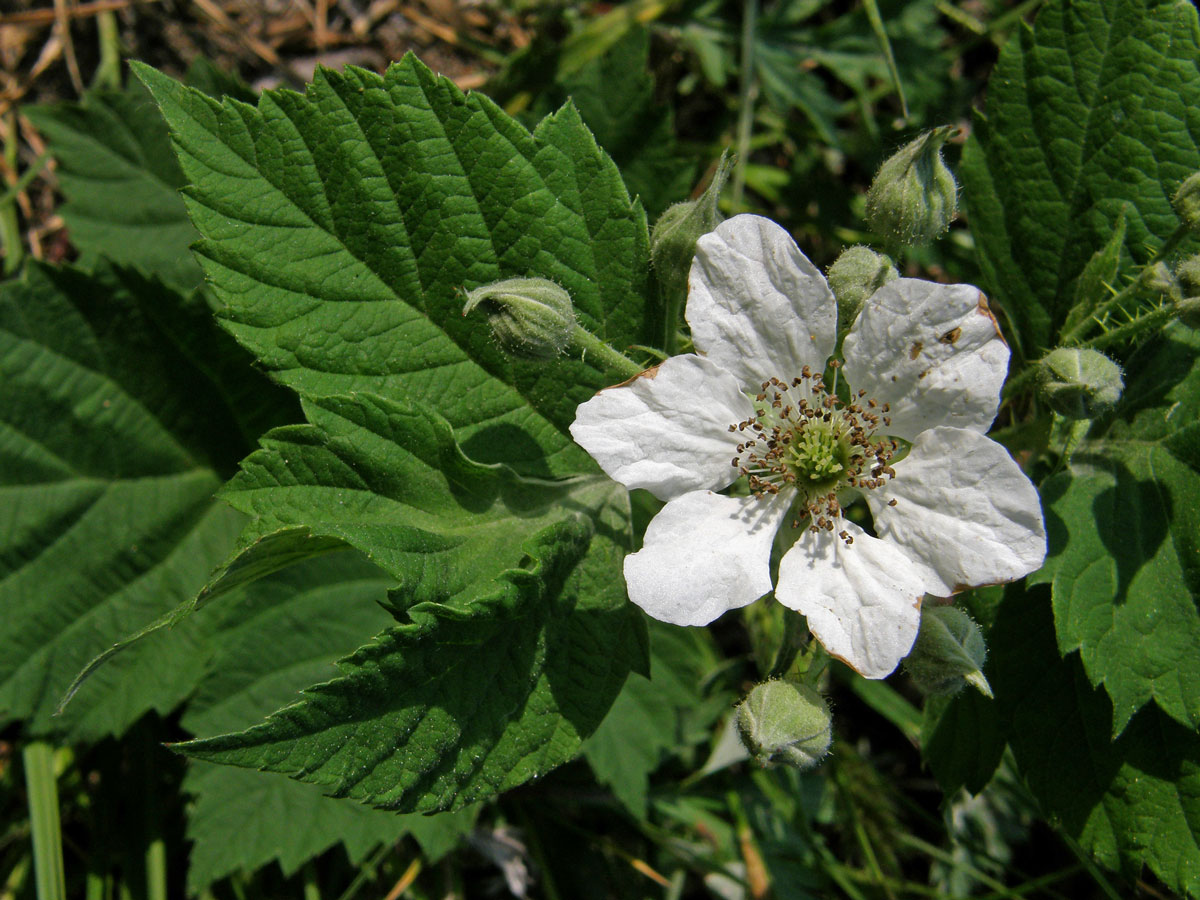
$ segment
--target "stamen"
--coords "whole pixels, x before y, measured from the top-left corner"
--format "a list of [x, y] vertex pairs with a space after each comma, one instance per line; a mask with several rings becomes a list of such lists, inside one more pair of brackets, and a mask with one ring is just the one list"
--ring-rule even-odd
[[[736, 445], [737, 456], [731, 461], [741, 477], [746, 478], [751, 494], [760, 499], [777, 495], [783, 490], [793, 490], [807, 515], [793, 523], [795, 528], [806, 517], [811, 531], [835, 531], [848, 546], [854, 539], [846, 529], [837, 530], [842, 514], [837, 492], [846, 486], [861, 491], [877, 489], [896, 476], [889, 463], [898, 449], [896, 440], [875, 436], [879, 426], [890, 427], [889, 406], [866, 396], [865, 389], [850, 393], [850, 401], [844, 404], [807, 365], [788, 382], [774, 376], [762, 382], [755, 398], [756, 414], [728, 428], [731, 433], [750, 434]], [[836, 389], [840, 362], [831, 361]]]

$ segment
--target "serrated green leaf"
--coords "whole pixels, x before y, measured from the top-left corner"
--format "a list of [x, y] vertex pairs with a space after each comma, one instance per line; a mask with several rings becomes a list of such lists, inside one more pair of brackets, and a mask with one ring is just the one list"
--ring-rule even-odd
[[88, 261], [100, 256], [156, 274], [185, 292], [200, 285], [203, 275], [188, 247], [198, 238], [179, 192], [186, 181], [171, 150], [165, 122], [148, 93], [138, 84], [122, 92], [88, 92], [80, 103], [25, 107], [23, 111], [45, 136], [57, 163], [56, 176], [67, 200], [60, 208], [72, 242]]
[[986, 118], [977, 115], [974, 132], [965, 149], [960, 174], [989, 294], [1012, 316], [1026, 357], [1034, 357], [1051, 343], [1074, 301], [1074, 283], [1093, 254], [1105, 246], [1124, 213], [1128, 230], [1125, 249], [1135, 262], [1145, 262], [1179, 225], [1168, 198], [1183, 179], [1200, 168], [1200, 72], [1195, 63], [1200, 50], [1200, 30], [1194, 5], [1186, 0], [1091, 0], [1074, 3], [1058, 1], [1042, 6], [1034, 27], [1021, 27], [1004, 48], [989, 82]]
[[[195, 733], [231, 731], [255, 724], [260, 718], [296, 700], [304, 687], [334, 676], [336, 660], [394, 622], [379, 604], [394, 580], [353, 553], [344, 553], [302, 563], [254, 583], [233, 601], [211, 610], [219, 620], [214, 633], [215, 650], [204, 679], [181, 723]], [[393, 843], [408, 833], [417, 838], [431, 863], [471, 824], [474, 810], [435, 816], [403, 816], [324, 796], [317, 787], [276, 775], [195, 761], [185, 777], [184, 788], [194, 799], [186, 834], [192, 843], [188, 871], [189, 894], [198, 894], [211, 883], [236, 871], [251, 872], [277, 859], [286, 876], [334, 844], [343, 844], [353, 865], [379, 845]]]
[[1140, 707], [1151, 700], [1184, 726], [1200, 728], [1200, 610], [1200, 473], [1186, 455], [1200, 405], [1200, 334], [1176, 326], [1129, 361], [1139, 375], [1131, 381], [1122, 408], [1126, 414], [1101, 437], [1078, 448], [1069, 471], [1052, 477], [1041, 487], [1047, 514], [1049, 552], [1046, 565], [1031, 581], [1051, 583], [1059, 649], [1065, 654], [1077, 649], [1092, 685], [1103, 685], [1113, 702], [1113, 732], [1118, 735]]
[[441, 601], [491, 581], [497, 572], [521, 565], [523, 538], [574, 514], [565, 510], [568, 504], [586, 514], [618, 491], [607, 479], [589, 478], [572, 483], [527, 480], [498, 465], [484, 465], [467, 458], [459, 449], [450, 426], [432, 410], [414, 402], [394, 402], [369, 394], [314, 399], [303, 404], [310, 425], [287, 426], [264, 435], [261, 448], [242, 462], [242, 469], [220, 492], [228, 504], [254, 517], [242, 540], [249, 545], [223, 577], [263, 558], [293, 562], [305, 555], [329, 552], [329, 537], [357, 549], [400, 582], [393, 593], [403, 605], [429, 600]]
[[1175, 891], [1196, 895], [1200, 890], [1200, 738], [1150, 705], [1142, 709], [1118, 739], [1110, 740], [1113, 711], [1104, 693], [1091, 687], [1076, 657], [1060, 658], [1045, 590], [1026, 592], [1011, 587], [989, 637], [995, 667], [988, 672], [1008, 723], [1009, 740], [1025, 778], [1047, 814], [1106, 866], [1136, 877], [1144, 864]]
[[231, 101], [218, 103], [144, 66], [135, 66], [169, 122], [188, 181], [189, 213], [203, 237], [196, 250], [220, 303], [224, 325], [285, 383], [310, 396], [368, 391], [389, 397], [416, 396], [439, 408], [470, 455], [485, 462], [503, 461], [534, 475], [594, 471], [594, 465], [565, 432], [579, 403], [616, 377], [588, 362], [562, 359], [551, 365], [509, 359], [492, 341], [483, 322], [462, 317], [462, 290], [517, 276], [548, 278], [568, 289], [582, 325], [619, 348], [641, 341], [649, 243], [643, 211], [629, 199], [619, 174], [569, 106], [543, 121], [531, 135], [480, 94], [465, 95], [409, 56], [380, 76], [350, 67], [341, 74], [322, 69], [304, 95], [282, 90], [265, 93], [256, 108]]
[[207, 654], [203, 623], [196, 621], [132, 648], [98, 674], [61, 718], [50, 714], [73, 676], [93, 657], [196, 593], [214, 566], [230, 553], [243, 517], [212, 499], [223, 475], [247, 449], [242, 435], [273, 417], [235, 413], [222, 400], [252, 388], [259, 376], [245, 374], [245, 354], [206, 319], [202, 328], [181, 296], [132, 272], [102, 267], [93, 275], [34, 264], [22, 280], [0, 286], [0, 542], [0, 720], [23, 719], [30, 734], [54, 733], [77, 742], [120, 733], [147, 710], [169, 711], [193, 689]]
[[243, 733], [189, 742], [179, 748], [197, 758], [279, 772], [321, 785], [327, 792], [406, 812], [457, 809], [513, 787], [572, 758], [607, 711], [630, 666], [625, 654], [637, 643], [626, 610], [612, 605], [577, 567], [588, 551], [591, 527], [587, 519], [572, 518], [546, 528], [524, 543], [525, 567], [506, 570], [487, 588], [445, 604], [422, 602], [406, 609], [409, 624], [394, 627], [340, 663], [341, 678], [305, 690], [304, 699]]

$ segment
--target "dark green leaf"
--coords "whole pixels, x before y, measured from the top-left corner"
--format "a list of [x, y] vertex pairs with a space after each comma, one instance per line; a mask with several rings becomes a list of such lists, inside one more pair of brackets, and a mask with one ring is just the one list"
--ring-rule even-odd
[[0, 285], [0, 534], [0, 720], [24, 719], [31, 733], [59, 732], [75, 742], [120, 733], [147, 710], [169, 711], [193, 689], [207, 655], [203, 622], [192, 622], [135, 646], [98, 672], [60, 719], [49, 716], [73, 676], [92, 658], [195, 594], [215, 565], [229, 553], [243, 517], [212, 499], [224, 475], [247, 449], [245, 435], [280, 417], [257, 406], [247, 413], [232, 408], [260, 377], [246, 374], [244, 353], [177, 294], [132, 272], [103, 267], [94, 275], [32, 265], [23, 280]]
[[1176, 892], [1200, 892], [1200, 737], [1149, 705], [1142, 709], [1116, 741], [1110, 739], [1113, 710], [1104, 693], [1091, 687], [1076, 657], [1059, 657], [1046, 592], [1011, 589], [989, 637], [994, 665], [989, 674], [1009, 730], [1009, 740], [1028, 783], [1047, 813], [1105, 865], [1136, 876], [1144, 864]]
[[1077, 450], [1069, 470], [1048, 480], [1042, 487], [1050, 545], [1046, 566], [1033, 580], [1051, 583], [1059, 647], [1064, 654], [1077, 649], [1092, 685], [1103, 684], [1114, 705], [1113, 733], [1120, 733], [1137, 709], [1152, 698], [1168, 715], [1189, 727], [1200, 727], [1200, 616], [1200, 472], [1193, 468], [1195, 424], [1200, 405], [1200, 334], [1176, 326], [1130, 361], [1139, 375], [1131, 380], [1120, 411], [1124, 414], [1102, 436]]
[[1075, 300], [1075, 282], [1094, 253], [1107, 245], [1123, 214], [1127, 222], [1126, 253], [1144, 263], [1179, 224], [1168, 199], [1184, 178], [1200, 168], [1200, 68], [1200, 30], [1194, 5], [1186, 0], [1057, 1], [1043, 6], [1033, 27], [1022, 26], [1005, 47], [989, 82], [986, 117], [978, 116], [961, 167], [965, 197], [989, 292], [1012, 317], [1025, 355], [1031, 358], [1049, 346]]
[[201, 284], [202, 274], [188, 247], [199, 237], [188, 218], [179, 190], [186, 181], [171, 150], [166, 126], [151, 97], [139, 84], [123, 92], [89, 92], [81, 103], [26, 107], [23, 111], [46, 137], [57, 164], [56, 174], [67, 202], [60, 208], [73, 243], [88, 260], [101, 256], [154, 273], [181, 290], [190, 290]]

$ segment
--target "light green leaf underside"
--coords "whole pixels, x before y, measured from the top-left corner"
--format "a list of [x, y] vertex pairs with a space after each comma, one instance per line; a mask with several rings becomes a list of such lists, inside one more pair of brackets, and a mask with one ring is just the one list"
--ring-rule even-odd
[[[183, 399], [195, 392], [220, 393], [218, 386], [167, 342], [157, 354], [146, 351], [161, 335], [142, 314], [138, 299], [157, 302], [166, 318], [179, 296], [131, 274], [107, 270], [95, 276], [33, 265], [23, 280], [0, 286], [0, 522], [0, 720], [22, 719], [31, 733], [56, 732], [75, 742], [120, 733], [148, 709], [167, 712], [192, 690], [207, 652], [202, 623], [193, 623], [133, 648], [97, 675], [60, 719], [49, 716], [71, 679], [93, 657], [194, 594], [232, 546], [243, 517], [212, 500], [221, 480], [208, 461], [241, 426], [204, 403], [190, 404]], [[205, 424], [223, 436], [204, 443], [191, 415], [213, 413]]]
[[506, 277], [535, 276], [555, 280], [569, 291], [582, 324], [619, 348], [640, 341], [649, 245], [643, 211], [630, 200], [613, 163], [601, 152], [571, 106], [544, 120], [532, 135], [480, 95], [465, 95], [409, 56], [380, 76], [358, 69], [320, 70], [306, 93], [267, 91], [256, 108], [231, 101], [220, 104], [142, 65], [136, 68], [168, 120], [187, 179], [190, 215], [203, 237], [196, 251], [218, 297], [225, 326], [283, 381], [308, 396], [368, 391], [389, 397], [415, 396], [435, 406], [453, 424], [458, 439], [473, 459], [507, 462], [531, 473], [554, 474], [593, 470], [592, 463], [565, 433], [578, 404], [616, 377], [581, 361], [529, 362], [509, 360], [493, 342], [482, 320], [462, 318], [463, 291]]
[[977, 116], [974, 133], [965, 150], [961, 172], [971, 223], [989, 291], [1015, 320], [1027, 357], [1048, 346], [1074, 300], [1074, 282], [1094, 253], [1104, 247], [1123, 213], [1127, 220], [1126, 254], [1143, 263], [1178, 225], [1168, 199], [1183, 179], [1200, 168], [1200, 28], [1195, 7], [1185, 0], [1129, 0], [1071, 3], [1059, 1], [1041, 7], [1034, 27], [1022, 26], [1005, 47], [989, 82], [986, 116]]
[[[181, 724], [195, 733], [232, 731], [255, 724], [262, 717], [297, 700], [303, 688], [336, 676], [335, 661], [395, 622], [380, 605], [393, 580], [354, 554], [343, 553], [303, 563], [256, 582], [232, 601], [210, 611], [220, 620], [214, 631], [215, 651], [200, 689], [191, 701]], [[251, 872], [277, 859], [286, 877], [329, 847], [341, 842], [354, 865], [380, 844], [391, 844], [410, 833], [420, 842], [427, 861], [434, 862], [471, 823], [473, 810], [436, 816], [401, 816], [324, 796], [317, 787], [275, 775], [196, 761], [188, 770], [183, 788], [195, 798], [187, 829], [192, 845], [188, 866], [189, 893], [198, 893], [218, 879], [238, 871]]]
[[305, 690], [304, 699], [242, 733], [182, 744], [182, 751], [202, 759], [284, 773], [322, 786], [327, 792], [406, 812], [456, 809], [507, 790], [572, 758], [608, 709], [629, 668], [629, 648], [639, 644], [626, 609], [596, 599], [586, 576], [577, 569], [588, 550], [591, 527], [585, 519], [571, 519], [545, 529], [524, 544], [525, 567], [503, 572], [486, 591], [445, 604], [423, 603], [407, 608], [408, 624], [394, 627], [340, 663], [341, 678]]
[[26, 107], [23, 111], [47, 139], [57, 163], [56, 176], [67, 201], [60, 209], [69, 229], [71, 242], [86, 257], [102, 256], [155, 273], [179, 289], [188, 290], [199, 286], [203, 274], [188, 248], [198, 237], [178, 191], [186, 181], [171, 151], [165, 122], [145, 89], [138, 84], [123, 92], [90, 92], [81, 103]]
[[1151, 700], [1184, 726], [1200, 728], [1200, 609], [1200, 470], [1196, 469], [1195, 424], [1200, 407], [1200, 336], [1178, 326], [1129, 361], [1142, 372], [1130, 384], [1125, 398], [1126, 420], [1115, 423], [1103, 439], [1077, 449], [1071, 470], [1052, 478], [1041, 488], [1049, 517], [1050, 557], [1033, 581], [1051, 583], [1059, 648], [1065, 654], [1077, 649], [1092, 685], [1103, 684], [1113, 703], [1114, 733], [1120, 733], [1136, 711]]

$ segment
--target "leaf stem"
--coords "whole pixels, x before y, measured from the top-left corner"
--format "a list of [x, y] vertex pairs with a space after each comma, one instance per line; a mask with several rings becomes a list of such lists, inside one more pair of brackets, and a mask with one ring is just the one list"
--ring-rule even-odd
[[1164, 305], [1147, 312], [1118, 327], [1082, 343], [1082, 346], [1098, 349], [1135, 338], [1141, 334], [1162, 327], [1177, 315], [1173, 305]]
[[54, 768], [54, 750], [48, 742], [34, 741], [27, 745], [22, 751], [30, 815], [35, 873], [36, 893], [38, 900], [65, 900], [65, 882], [57, 786]]
[[622, 381], [636, 376], [643, 371], [643, 367], [631, 360], [585, 329], [581, 326], [576, 325], [571, 341], [571, 348], [577, 352], [580, 359], [585, 361], [589, 354], [596, 358], [599, 367], [606, 371], [613, 371], [620, 375]]
[[[1105, 317], [1122, 306], [1137, 289], [1142, 286], [1142, 280], [1140, 276], [1096, 308], [1092, 315], [1081, 321], [1060, 335], [1059, 346], [1083, 345], [1097, 347], [1097, 341], [1107, 336], [1105, 334], [1084, 343], [1083, 338], [1097, 325], [1104, 321]], [[1143, 268], [1144, 272], [1167, 257], [1189, 233], [1188, 226], [1181, 224], [1166, 239]]]

